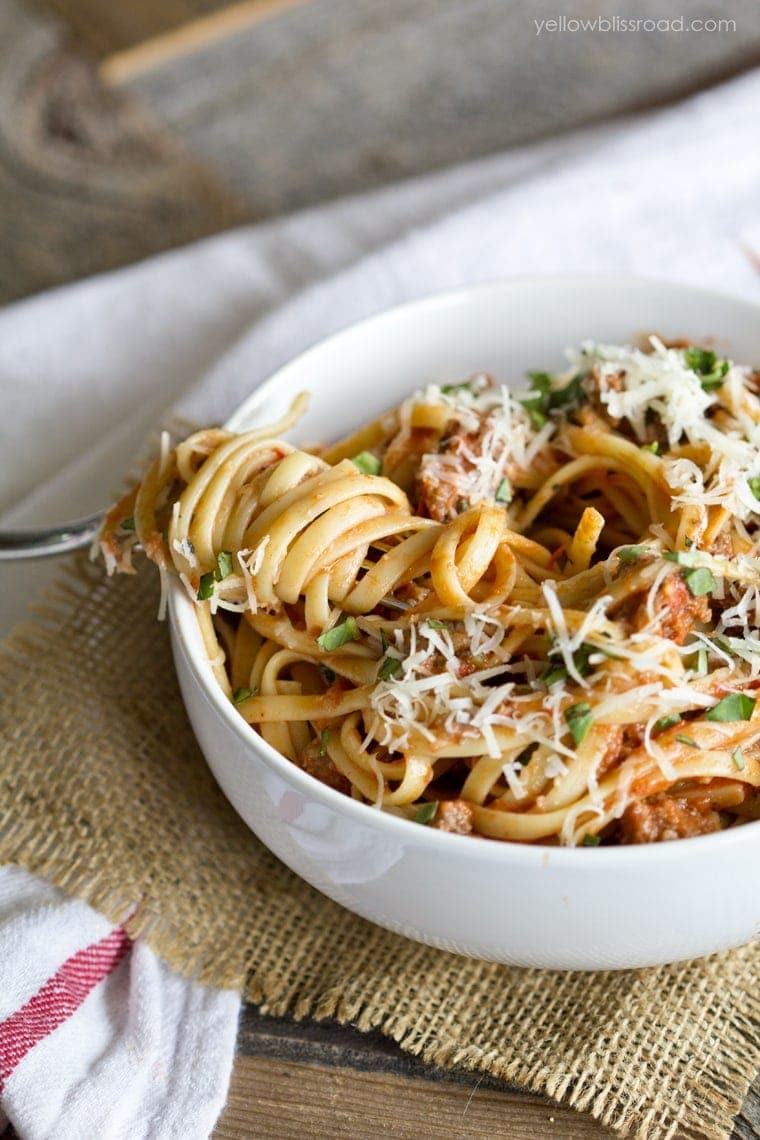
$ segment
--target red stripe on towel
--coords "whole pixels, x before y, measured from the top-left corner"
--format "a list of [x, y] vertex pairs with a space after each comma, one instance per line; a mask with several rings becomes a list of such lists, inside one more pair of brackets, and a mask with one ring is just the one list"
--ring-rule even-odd
[[4, 1083], [18, 1064], [30, 1050], [76, 1011], [96, 985], [111, 973], [131, 947], [132, 941], [121, 928], [116, 928], [101, 940], [79, 951], [66, 961], [59, 969], [22, 1008], [0, 1023], [0, 1093]]

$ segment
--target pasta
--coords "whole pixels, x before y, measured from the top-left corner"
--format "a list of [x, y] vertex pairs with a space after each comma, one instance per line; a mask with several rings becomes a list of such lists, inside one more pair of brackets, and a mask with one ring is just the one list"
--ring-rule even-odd
[[246, 722], [284, 756], [319, 780], [369, 805], [447, 831], [525, 843], [588, 845], [655, 841], [700, 835], [760, 817], [760, 374], [720, 358], [713, 350], [651, 339], [641, 348], [584, 343], [561, 374], [531, 373], [528, 389], [513, 394], [483, 374], [456, 385], [430, 386], [336, 444], [306, 452], [280, 438], [305, 410], [303, 396], [279, 425], [238, 434], [214, 428], [198, 432], [171, 449], [167, 444], [140, 485], [110, 510], [99, 539], [109, 570], [132, 571], [132, 549], [141, 547], [163, 575], [177, 574], [195, 603], [205, 645], [218, 683]]

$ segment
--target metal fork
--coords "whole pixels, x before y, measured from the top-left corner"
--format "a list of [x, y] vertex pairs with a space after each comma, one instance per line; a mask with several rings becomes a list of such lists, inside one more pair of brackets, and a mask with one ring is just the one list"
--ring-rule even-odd
[[45, 557], [67, 553], [90, 545], [96, 537], [104, 517], [104, 511], [100, 511], [88, 516], [46, 527], [5, 530], [0, 530], [0, 562]]

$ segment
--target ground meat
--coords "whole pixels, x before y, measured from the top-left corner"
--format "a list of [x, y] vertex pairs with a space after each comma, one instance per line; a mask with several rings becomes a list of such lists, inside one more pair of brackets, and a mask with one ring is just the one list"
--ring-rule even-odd
[[731, 536], [726, 530], [718, 534], [710, 547], [710, 551], [713, 555], [720, 556], [730, 559], [734, 556], [733, 543]]
[[[625, 378], [627, 374], [625, 369], [621, 369], [616, 372], [609, 374], [605, 377], [604, 384], [605, 390], [620, 392], [625, 389]], [[601, 385], [599, 378], [599, 373], [597, 369], [592, 369], [591, 375]]]
[[479, 475], [473, 459], [482, 456], [483, 437], [487, 428], [487, 421], [483, 420], [478, 431], [466, 431], [461, 425], [455, 424], [455, 430], [441, 440], [438, 453], [432, 455], [421, 464], [414, 486], [415, 510], [419, 515], [443, 522], [449, 521], [471, 505], [472, 491], [479, 481]]
[[434, 825], [439, 830], [462, 835], [470, 834], [473, 828], [472, 807], [468, 802], [460, 799], [440, 802]]
[[401, 600], [406, 601], [413, 605], [420, 603], [427, 597], [430, 591], [424, 587], [414, 582], [403, 582], [395, 588], [395, 596]]
[[707, 796], [687, 799], [663, 793], [632, 804], [626, 809], [620, 821], [619, 837], [621, 843], [630, 844], [658, 842], [690, 837], [715, 832], [721, 828], [718, 813], [714, 811]]
[[644, 743], [646, 730], [646, 722], [635, 722], [629, 724], [624, 727], [623, 738], [623, 743], [626, 753], [632, 751]]
[[320, 754], [320, 740], [315, 740], [301, 753], [300, 767], [310, 775], [314, 777], [324, 784], [346, 794], [350, 794], [350, 782], [338, 771], [330, 758], [327, 754]]
[[618, 762], [622, 752], [624, 739], [624, 726], [614, 725], [608, 726], [599, 726], [604, 735], [605, 749], [597, 766], [596, 776], [599, 780], [610, 771]]
[[[656, 611], [660, 623], [658, 631], [662, 637], [672, 640], [679, 645], [684, 645], [696, 622], [710, 623], [711, 613], [708, 596], [693, 597], [680, 574], [674, 572], [663, 582], [658, 593]], [[634, 628], [640, 629], [649, 624], [650, 620], [645, 604], [642, 604], [634, 617]]]

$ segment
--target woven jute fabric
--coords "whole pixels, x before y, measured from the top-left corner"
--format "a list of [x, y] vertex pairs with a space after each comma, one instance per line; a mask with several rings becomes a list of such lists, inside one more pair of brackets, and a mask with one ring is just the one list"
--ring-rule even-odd
[[156, 623], [157, 587], [152, 573], [108, 581], [98, 568], [75, 562], [36, 619], [17, 629], [0, 651], [2, 706], [0, 860], [23, 866], [87, 901], [151, 945], [172, 967], [207, 983], [240, 989], [267, 1012], [328, 1017], [383, 1031], [406, 1049], [438, 1064], [481, 1070], [574, 1105], [624, 1134], [646, 1137], [724, 1138], [760, 1063], [760, 945], [692, 963], [648, 970], [590, 975], [510, 968], [462, 958], [413, 943], [356, 917], [299, 880], [254, 839], [218, 790], [193, 738], [176, 686], [166, 628]]

